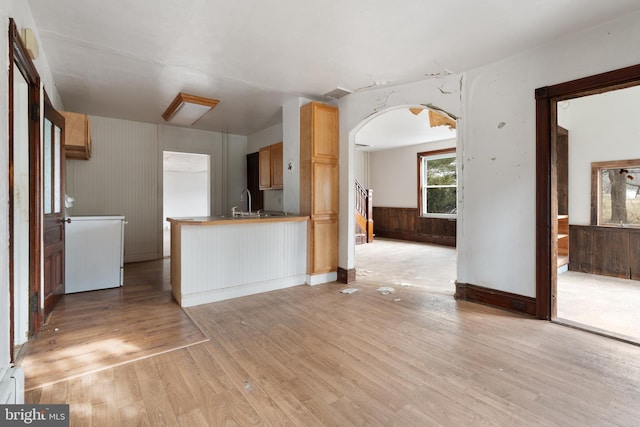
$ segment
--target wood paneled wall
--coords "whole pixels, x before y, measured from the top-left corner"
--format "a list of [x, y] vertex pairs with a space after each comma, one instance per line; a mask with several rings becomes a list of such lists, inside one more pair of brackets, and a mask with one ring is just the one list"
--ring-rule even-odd
[[569, 270], [592, 274], [602, 275], [627, 279], [640, 280], [640, 229], [616, 227], [588, 226], [570, 225], [569, 230]]
[[456, 246], [456, 219], [429, 218], [419, 217], [417, 208], [373, 207], [374, 232], [377, 237], [382, 237], [421, 242], [431, 243], [454, 247]]

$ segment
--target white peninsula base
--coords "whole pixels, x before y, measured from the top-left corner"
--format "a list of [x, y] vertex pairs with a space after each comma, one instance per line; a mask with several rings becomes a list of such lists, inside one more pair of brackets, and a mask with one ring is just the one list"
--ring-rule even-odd
[[182, 307], [187, 307], [299, 285], [306, 283], [307, 224], [308, 216], [287, 216], [283, 217], [253, 218], [169, 218], [171, 225], [171, 280], [173, 296]]

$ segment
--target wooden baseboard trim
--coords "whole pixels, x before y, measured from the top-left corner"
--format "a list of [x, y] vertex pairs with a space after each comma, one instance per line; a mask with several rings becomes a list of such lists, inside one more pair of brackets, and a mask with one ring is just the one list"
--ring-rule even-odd
[[355, 268], [349, 269], [348, 270], [340, 267], [338, 267], [337, 274], [337, 280], [338, 282], [346, 284], [351, 283], [356, 281], [356, 272]]
[[454, 296], [456, 299], [484, 304], [490, 306], [510, 311], [532, 316], [536, 316], [536, 299], [531, 297], [524, 296], [503, 291], [491, 289], [471, 284], [456, 282], [456, 291]]
[[456, 237], [437, 236], [422, 234], [417, 234], [406, 232], [375, 229], [375, 236], [378, 237], [417, 242], [434, 244], [451, 247], [456, 247]]

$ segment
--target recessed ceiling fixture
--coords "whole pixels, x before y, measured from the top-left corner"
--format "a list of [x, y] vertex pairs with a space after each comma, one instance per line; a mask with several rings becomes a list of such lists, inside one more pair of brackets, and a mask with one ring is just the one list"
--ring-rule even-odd
[[165, 121], [175, 124], [191, 126], [205, 114], [216, 106], [219, 102], [218, 100], [192, 95], [180, 92], [162, 115]]
[[331, 91], [324, 94], [324, 98], [329, 99], [338, 99], [343, 97], [353, 92], [343, 88], [337, 87], [337, 88]]

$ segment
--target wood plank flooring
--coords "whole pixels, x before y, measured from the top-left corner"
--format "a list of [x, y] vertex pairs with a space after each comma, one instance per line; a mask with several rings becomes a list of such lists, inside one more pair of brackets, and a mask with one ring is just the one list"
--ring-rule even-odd
[[167, 273], [168, 269], [167, 260], [158, 262], [129, 264], [125, 269], [124, 286], [119, 288], [65, 295], [53, 312], [39, 337], [26, 343], [20, 352], [16, 365], [24, 367], [26, 379], [25, 386], [27, 390], [153, 355], [207, 340], [198, 328], [171, 298]]
[[[141, 425], [198, 426], [247, 425], [338, 426], [360, 425], [375, 426], [471, 426], [482, 425], [507, 426], [633, 426], [640, 417], [640, 348], [588, 333], [467, 302], [454, 300], [450, 294], [430, 285], [398, 286], [403, 282], [431, 275], [419, 265], [411, 266], [412, 274], [406, 277], [407, 263], [393, 271], [381, 271], [364, 256], [357, 258], [360, 274], [356, 294], [340, 294], [344, 286], [336, 283], [312, 287], [303, 286], [189, 308], [188, 313], [211, 340], [31, 390], [26, 396], [29, 403], [70, 403], [72, 425]], [[382, 295], [376, 290], [381, 286], [394, 286], [394, 294]]]

